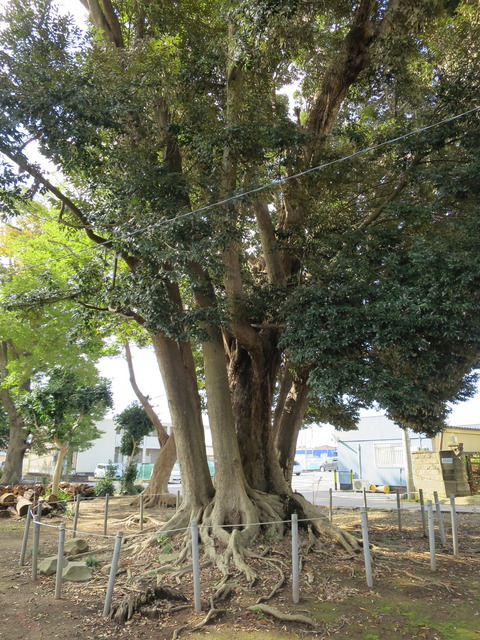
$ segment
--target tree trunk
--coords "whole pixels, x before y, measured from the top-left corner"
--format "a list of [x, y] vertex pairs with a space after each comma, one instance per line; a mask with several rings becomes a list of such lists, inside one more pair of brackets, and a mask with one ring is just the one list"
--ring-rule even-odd
[[270, 341], [264, 340], [263, 362], [256, 365], [247, 350], [237, 344], [230, 353], [229, 376], [235, 420], [243, 467], [247, 481], [251, 487], [257, 490], [282, 495], [288, 490], [274, 448], [272, 425], [272, 408], [275, 379], [279, 366], [279, 352], [271, 348]]
[[230, 391], [228, 382], [225, 353], [220, 332], [214, 329], [209, 329], [211, 340], [204, 342], [203, 346], [205, 377], [209, 418], [215, 458], [216, 494], [211, 520], [215, 525], [236, 524], [248, 525], [253, 522], [258, 522], [258, 511], [248, 497], [247, 492], [247, 487], [237, 439]]
[[63, 444], [55, 437], [54, 443], [58, 450], [58, 454], [57, 458], [54, 472], [52, 480], [52, 493], [56, 495], [58, 493], [58, 489], [61, 478], [63, 464], [64, 458], [66, 454], [70, 448], [70, 444]]
[[189, 518], [191, 510], [202, 508], [210, 501], [214, 494], [214, 490], [207, 462], [204, 431], [192, 352], [189, 344], [183, 342], [177, 343], [159, 333], [153, 336], [153, 343], [158, 363], [165, 386], [177, 448], [182, 478], [183, 498], [181, 511]]
[[[168, 483], [172, 468], [177, 458], [177, 454], [174, 434], [172, 434], [161, 448], [160, 453], [155, 462], [152, 474], [148, 485], [143, 493], [145, 507], [153, 507], [162, 502], [162, 496], [168, 492]], [[139, 503], [139, 497], [134, 501]]]
[[[29, 447], [27, 440], [29, 433], [25, 427], [23, 419], [15, 405], [10, 392], [8, 389], [0, 389], [0, 400], [7, 414], [9, 423], [9, 438], [4, 470], [0, 480], [1, 484], [17, 484], [21, 482], [22, 476], [23, 459], [26, 451]], [[10, 341], [2, 341], [0, 344], [0, 381], [5, 380], [8, 374], [8, 360], [9, 354], [15, 358], [15, 351]], [[28, 381], [19, 386], [26, 390], [30, 386]]]
[[285, 479], [290, 482], [292, 477], [293, 463], [298, 435], [308, 404], [308, 386], [303, 382], [286, 370], [283, 380], [275, 414], [274, 424], [275, 442], [275, 447], [280, 465], [284, 474]]

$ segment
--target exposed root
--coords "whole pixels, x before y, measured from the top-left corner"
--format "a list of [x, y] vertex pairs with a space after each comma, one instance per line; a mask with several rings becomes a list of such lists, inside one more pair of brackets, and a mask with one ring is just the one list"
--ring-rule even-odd
[[117, 623], [123, 623], [132, 618], [134, 614], [140, 611], [142, 607], [156, 600], [173, 600], [186, 602], [186, 597], [179, 592], [159, 586], [154, 588], [149, 588], [140, 594], [128, 594], [116, 605], [112, 606], [109, 617]]
[[172, 636], [172, 640], [177, 640], [180, 636], [183, 631], [187, 629], [189, 625], [184, 625], [174, 630], [174, 632]]
[[200, 629], [206, 625], [214, 618], [221, 614], [225, 613], [225, 610], [215, 608], [214, 604], [214, 600], [213, 596], [210, 600], [210, 609], [207, 614], [199, 623], [192, 627], [192, 632]]
[[268, 615], [270, 615], [282, 621], [293, 622], [304, 624], [308, 625], [315, 628], [317, 627], [317, 622], [309, 617], [298, 614], [290, 614], [284, 613], [276, 609], [264, 604], [256, 604], [247, 608], [257, 613], [259, 611]]
[[313, 533], [320, 538], [335, 542], [341, 546], [349, 553], [355, 552], [359, 553], [362, 549], [360, 542], [355, 536], [333, 524], [327, 517], [323, 515], [300, 494], [294, 494], [292, 498], [300, 507], [307, 518], [311, 520], [310, 525]]
[[278, 582], [274, 586], [270, 593], [266, 596], [261, 596], [256, 602], [257, 605], [263, 602], [266, 602], [274, 597], [278, 592], [284, 584], [286, 579], [285, 575], [281, 569], [272, 562], [268, 562], [269, 566], [274, 566], [280, 574], [280, 578]]

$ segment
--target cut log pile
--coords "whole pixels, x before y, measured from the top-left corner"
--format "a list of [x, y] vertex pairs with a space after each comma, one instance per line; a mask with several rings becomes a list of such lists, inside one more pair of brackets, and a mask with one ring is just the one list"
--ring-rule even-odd
[[29, 485], [0, 485], [0, 518], [17, 517], [26, 517], [30, 505], [35, 510], [38, 504], [42, 502], [42, 514], [47, 515], [59, 510], [64, 510], [67, 502], [72, 501], [77, 494], [83, 498], [90, 498], [94, 497], [94, 487], [86, 484], [60, 483], [59, 487], [62, 491], [62, 499], [51, 493], [52, 485], [41, 484]]

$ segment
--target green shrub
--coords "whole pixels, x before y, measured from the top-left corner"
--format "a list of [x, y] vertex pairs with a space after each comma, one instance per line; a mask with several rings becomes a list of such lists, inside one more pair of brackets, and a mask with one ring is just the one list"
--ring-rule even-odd
[[86, 558], [85, 563], [88, 567], [94, 568], [98, 567], [101, 563], [99, 559], [92, 555], [91, 555]]
[[129, 495], [139, 493], [134, 483], [136, 479], [137, 471], [137, 467], [136, 463], [130, 463], [126, 468], [120, 482], [120, 493], [124, 495]]
[[114, 495], [115, 491], [114, 479], [115, 477], [115, 470], [110, 467], [105, 471], [105, 477], [100, 479], [96, 484], [94, 488], [94, 492], [95, 496], [100, 497], [108, 495]]
[[115, 491], [115, 487], [114, 484], [113, 479], [105, 477], [106, 478], [99, 479], [94, 488], [94, 492], [95, 496], [100, 497], [108, 495], [114, 495]]

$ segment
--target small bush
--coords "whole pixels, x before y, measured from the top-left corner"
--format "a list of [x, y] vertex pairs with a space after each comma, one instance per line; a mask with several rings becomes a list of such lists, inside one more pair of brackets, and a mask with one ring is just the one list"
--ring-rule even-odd
[[115, 491], [115, 488], [113, 480], [109, 478], [101, 478], [96, 484], [94, 488], [94, 492], [95, 496], [100, 497], [108, 495], [114, 495]]
[[136, 463], [130, 463], [127, 467], [121, 479], [120, 484], [120, 493], [124, 495], [131, 495], [139, 492], [134, 484], [136, 478], [137, 472], [137, 467]]
[[94, 492], [95, 496], [100, 497], [108, 495], [114, 495], [115, 491], [115, 487], [114, 482], [115, 472], [113, 468], [108, 468], [105, 474], [105, 477], [100, 479], [96, 484], [94, 488]]
[[94, 556], [91, 555], [86, 558], [85, 563], [88, 567], [94, 568], [98, 567], [101, 563], [99, 559]]

